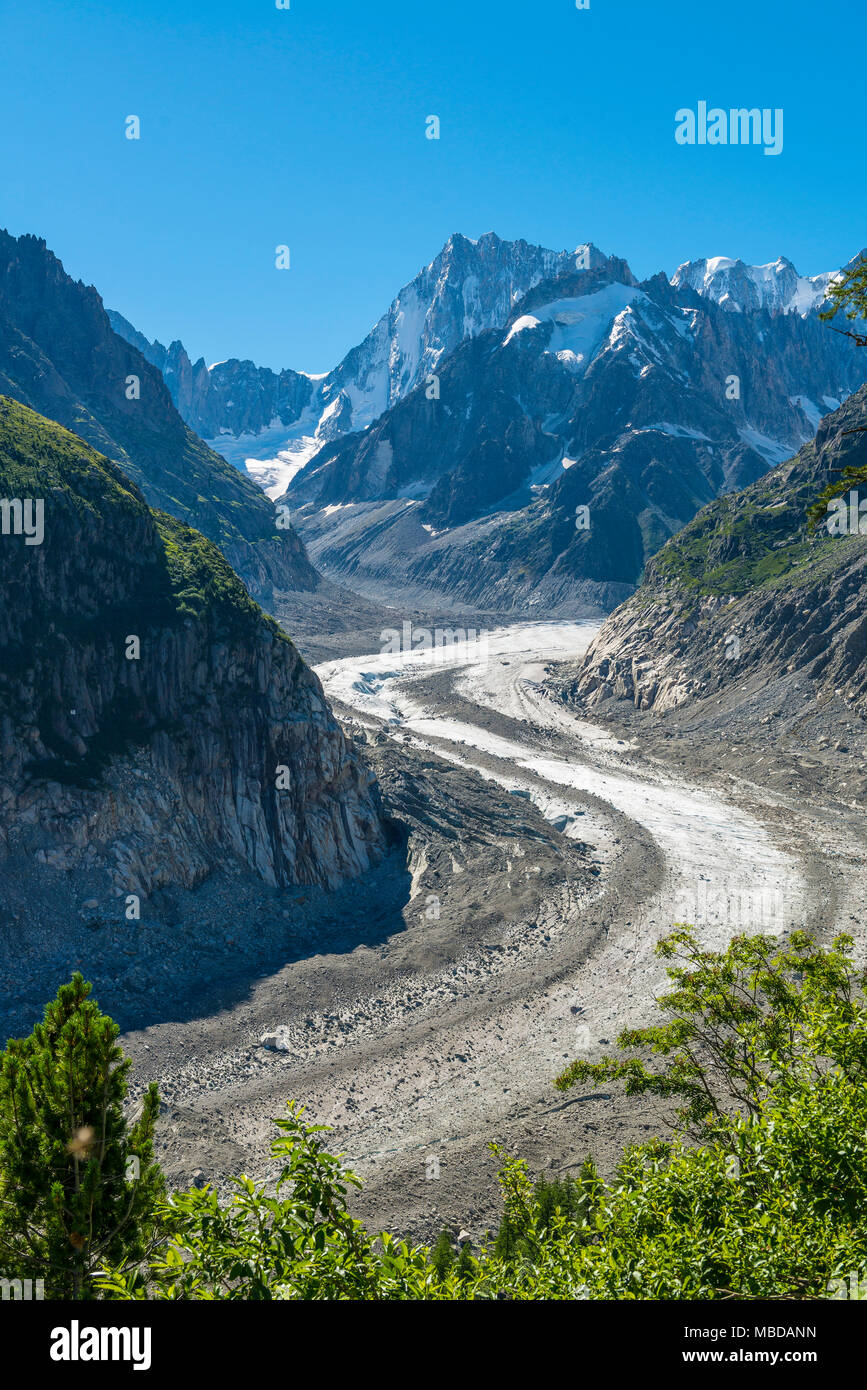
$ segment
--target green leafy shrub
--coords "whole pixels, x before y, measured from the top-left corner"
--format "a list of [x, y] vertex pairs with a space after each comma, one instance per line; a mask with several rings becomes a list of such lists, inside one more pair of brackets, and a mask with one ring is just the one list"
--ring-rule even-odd
[[235, 1178], [228, 1202], [210, 1188], [155, 1199], [151, 1219], [163, 1235], [160, 1251], [138, 1261], [110, 1259], [95, 1283], [111, 1299], [399, 1300], [750, 1299], [826, 1299], [845, 1287], [867, 1287], [867, 1014], [864, 973], [854, 968], [851, 937], [839, 936], [826, 949], [802, 932], [783, 943], [766, 936], [736, 938], [723, 953], [703, 949], [689, 928], [680, 928], [659, 945], [673, 987], [657, 1001], [664, 1022], [620, 1035], [618, 1056], [600, 1063], [574, 1061], [555, 1082], [562, 1090], [586, 1082], [623, 1082], [630, 1095], [653, 1094], [671, 1103], [672, 1123], [668, 1136], [627, 1150], [612, 1178], [603, 1181], [590, 1158], [569, 1179], [531, 1179], [525, 1163], [493, 1145], [505, 1211], [496, 1242], [474, 1252], [465, 1244], [456, 1260], [446, 1232], [432, 1249], [368, 1231], [348, 1211], [347, 1197], [360, 1183], [325, 1146], [325, 1127], [305, 1124], [301, 1107], [292, 1103], [272, 1145], [272, 1156], [281, 1166], [274, 1196], [247, 1178]]

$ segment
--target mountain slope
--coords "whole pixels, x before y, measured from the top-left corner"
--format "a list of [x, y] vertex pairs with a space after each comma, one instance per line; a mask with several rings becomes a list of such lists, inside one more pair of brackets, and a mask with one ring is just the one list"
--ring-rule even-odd
[[[176, 411], [160, 373], [136, 349], [113, 332], [97, 291], [71, 279], [42, 240], [27, 235], [16, 239], [0, 231], [0, 391], [73, 430], [95, 448], [114, 459], [138, 485], [149, 502], [193, 526], [216, 542], [256, 596], [267, 598], [277, 589], [314, 588], [318, 579], [293, 531], [277, 532], [273, 508], [254, 483], [211, 450], [187, 426]], [[131, 378], [138, 380], [138, 398], [128, 398], [136, 388]]]
[[326, 445], [291, 482], [286, 500], [315, 560], [325, 571], [367, 594], [400, 593], [415, 601], [452, 599], [491, 607], [607, 611], [635, 588], [648, 557], [712, 498], [750, 482], [808, 438], [821, 414], [816, 399], [837, 405], [867, 375], [867, 365], [846, 340], [828, 331], [814, 313], [728, 312], [713, 300], [657, 276], [639, 286], [625, 262], [612, 258], [535, 286], [515, 308], [507, 323], [466, 340], [438, 365], [439, 396], [419, 385], [365, 431]]
[[361, 872], [381, 854], [386, 838], [371, 777], [325, 704], [320, 684], [280, 628], [262, 613], [213, 544], [169, 515], [152, 511], [121, 469], [69, 432], [8, 398], [0, 398], [0, 496], [44, 503], [44, 539], [35, 545], [13, 532], [0, 537], [0, 700], [2, 739], [0, 850], [65, 873], [105, 876], [117, 892], [148, 895], [168, 882], [190, 887], [216, 868], [251, 872], [269, 884], [335, 883]]
[[507, 320], [516, 302], [537, 284], [571, 270], [580, 258], [592, 269], [606, 261], [599, 249], [588, 244], [570, 252], [554, 252], [522, 241], [504, 241], [491, 232], [474, 241], [458, 234], [452, 236], [435, 259], [399, 292], [392, 304], [361, 344], [354, 348], [323, 381], [320, 392], [325, 419], [319, 433], [326, 439], [351, 430], [363, 429], [435, 372], [441, 360], [461, 343]]
[[455, 233], [432, 261], [404, 286], [367, 336], [330, 372], [316, 379], [289, 370], [277, 374], [234, 359], [207, 369], [202, 359], [193, 368], [182, 345], [151, 343], [119, 314], [110, 313], [115, 329], [160, 367], [183, 417], [223, 455], [250, 472], [273, 497], [282, 493], [293, 475], [325, 442], [364, 428], [434, 372], [439, 362], [463, 341], [507, 320], [515, 303], [538, 282], [569, 271], [579, 260], [592, 268], [605, 262], [601, 252], [588, 244], [572, 252], [555, 252], [520, 241], [510, 242], [489, 233], [474, 241]]
[[[837, 695], [847, 706], [863, 709], [867, 683], [867, 620], [863, 600], [867, 574], [867, 535], [850, 528], [839, 533], [825, 499], [826, 489], [844, 492], [847, 514], [851, 511], [846, 469], [855, 469], [864, 500], [867, 475], [867, 435], [858, 428], [867, 422], [867, 387], [862, 387], [838, 410], [824, 419], [814, 440], [750, 487], [710, 504], [651, 560], [640, 590], [609, 617], [581, 663], [563, 681], [568, 697], [591, 706], [610, 700], [627, 700], [639, 709], [663, 711], [725, 695], [729, 702], [761, 704], [765, 693], [800, 683], [799, 706], [807, 699], [821, 702]], [[817, 525], [811, 530], [807, 513], [816, 506]]]
[[308, 376], [287, 369], [277, 373], [246, 360], [230, 359], [208, 367], [202, 357], [193, 364], [181, 342], [173, 341], [168, 348], [157, 341], [151, 342], [115, 310], [107, 310], [109, 322], [116, 333], [139, 350], [162, 374], [176, 408], [189, 426], [204, 439], [225, 435], [257, 434], [274, 425], [288, 426], [298, 420], [313, 395], [313, 382]]

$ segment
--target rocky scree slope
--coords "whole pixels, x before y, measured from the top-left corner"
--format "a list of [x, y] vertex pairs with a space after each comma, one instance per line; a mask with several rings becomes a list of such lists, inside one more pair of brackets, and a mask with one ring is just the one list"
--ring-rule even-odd
[[0, 854], [28, 856], [35, 871], [103, 871], [117, 893], [148, 894], [166, 884], [196, 885], [215, 867], [251, 871], [270, 885], [335, 884], [361, 873], [382, 855], [387, 837], [374, 780], [325, 703], [320, 684], [281, 629], [257, 607], [214, 544], [176, 519], [150, 509], [124, 472], [73, 434], [8, 398], [0, 398], [0, 497], [44, 501], [44, 540], [31, 546], [13, 532], [0, 537], [0, 730]]
[[815, 438], [793, 457], [744, 490], [714, 501], [651, 559], [641, 589], [609, 617], [580, 663], [560, 677], [564, 697], [591, 707], [610, 701], [628, 701], [638, 709], [662, 712], [724, 694], [746, 707], [776, 683], [801, 677], [816, 702], [838, 695], [851, 710], [864, 710], [867, 691], [867, 619], [863, 598], [867, 581], [867, 534], [829, 527], [828, 497], [842, 493], [849, 513], [850, 493], [861, 487], [859, 501], [867, 497], [867, 435], [858, 428], [867, 423], [867, 387], [862, 387], [822, 422]]
[[[74, 431], [100, 452], [114, 459], [140, 488], [148, 502], [194, 527], [214, 541], [256, 597], [268, 602], [275, 591], [315, 588], [319, 580], [296, 533], [289, 528], [278, 530], [273, 506], [252, 480], [206, 446], [180, 418], [160, 372], [137, 349], [113, 331], [97, 290], [71, 279], [43, 240], [27, 235], [17, 239], [0, 230], [0, 391]], [[127, 399], [129, 377], [138, 378], [140, 398]]]

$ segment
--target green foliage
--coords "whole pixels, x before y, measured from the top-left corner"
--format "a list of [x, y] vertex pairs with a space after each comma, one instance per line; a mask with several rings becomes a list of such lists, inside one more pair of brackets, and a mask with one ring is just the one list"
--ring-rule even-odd
[[476, 1274], [478, 1267], [477, 1262], [472, 1255], [469, 1242], [464, 1242], [461, 1247], [461, 1251], [455, 1269], [456, 1277], [463, 1282], [473, 1279]]
[[451, 1239], [448, 1231], [444, 1229], [440, 1234], [431, 1254], [431, 1263], [441, 1281], [445, 1278], [454, 1262], [454, 1254]]
[[[568, 1175], [551, 1179], [539, 1176], [534, 1184], [533, 1203], [539, 1232], [543, 1234], [554, 1228], [556, 1214], [560, 1213], [570, 1220], [581, 1220], [588, 1212], [588, 1192], [592, 1190], [594, 1181], [599, 1182], [592, 1159], [587, 1157], [577, 1178]], [[501, 1220], [494, 1246], [495, 1255], [505, 1260], [511, 1259], [519, 1254], [525, 1256], [532, 1253], [524, 1234], [522, 1217], [517, 1220], [506, 1210]]]
[[154, 512], [154, 518], [163, 550], [172, 610], [176, 621], [189, 618], [210, 623], [222, 638], [252, 636], [257, 627], [266, 626], [274, 638], [288, 643], [289, 639], [276, 622], [264, 614], [215, 545], [203, 535], [166, 513]]
[[[826, 296], [830, 306], [820, 313], [820, 319], [831, 322], [840, 312], [847, 321], [867, 320], [867, 256], [862, 256], [851, 269], [843, 273], [829, 286]], [[851, 488], [857, 488], [867, 483], [867, 464], [846, 465], [837, 478], [826, 487], [809, 509], [808, 518], [811, 529], [815, 529], [827, 516], [828, 503], [841, 496]], [[837, 327], [836, 331], [844, 333], [855, 341], [859, 347], [867, 346], [867, 335]], [[847, 434], [862, 434], [867, 430], [867, 426], [860, 425], [846, 431]]]
[[[623, 1080], [628, 1095], [652, 1094], [679, 1102], [675, 1128], [702, 1146], [655, 1142], [628, 1151], [614, 1181], [596, 1194], [588, 1225], [593, 1240], [574, 1264], [585, 1280], [590, 1298], [826, 1297], [834, 1280], [867, 1269], [867, 1015], [864, 996], [865, 975], [852, 966], [852, 939], [841, 934], [826, 951], [800, 931], [784, 946], [771, 937], [736, 938], [725, 952], [704, 951], [686, 926], [660, 944], [659, 954], [678, 961], [667, 970], [674, 987], [657, 1001], [666, 1023], [621, 1034], [619, 1048], [666, 1059], [658, 1068], [639, 1057], [625, 1056], [600, 1063], [574, 1062], [554, 1083], [563, 1090], [582, 1081]], [[574, 1249], [575, 1230], [558, 1235]]]
[[94, 1272], [108, 1261], [121, 1266], [142, 1260], [155, 1233], [152, 1213], [164, 1185], [153, 1155], [152, 1136], [159, 1103], [156, 1088], [151, 1085], [144, 1098], [140, 1118], [130, 1126], [122, 1113], [130, 1064], [117, 1044], [118, 1026], [89, 999], [90, 987], [77, 972], [46, 1007], [43, 1020], [25, 1040], [10, 1040], [0, 1059], [0, 1270], [4, 1277], [44, 1279], [48, 1297], [92, 1298]]
[[157, 1201], [155, 1216], [165, 1229], [165, 1245], [137, 1268], [118, 1262], [105, 1270], [97, 1285], [107, 1298], [308, 1300], [679, 1299], [825, 1299], [867, 1272], [867, 979], [852, 963], [852, 939], [840, 935], [824, 950], [803, 932], [783, 942], [764, 936], [736, 938], [722, 953], [705, 950], [686, 926], [659, 944], [673, 987], [657, 1002], [664, 1021], [654, 1027], [626, 1031], [618, 1041], [623, 1055], [605, 1063], [574, 1062], [555, 1083], [562, 1089], [583, 1082], [623, 1080], [629, 1093], [658, 1095], [677, 1109], [672, 1136], [628, 1149], [611, 1180], [604, 1181], [589, 1158], [572, 1177], [531, 1181], [524, 1162], [490, 1146], [499, 1160], [504, 1216], [494, 1249], [463, 1246], [456, 1261], [446, 1231], [433, 1248], [411, 1247], [386, 1233], [372, 1238], [347, 1209], [347, 1195], [360, 1183], [325, 1147], [323, 1126], [306, 1125], [296, 1104], [280, 1122], [271, 1155], [282, 1165], [273, 1198], [246, 1178], [236, 1179], [228, 1202], [208, 1188]]
[[784, 947], [773, 936], [735, 937], [723, 953], [702, 949], [691, 927], [682, 926], [657, 945], [658, 955], [677, 962], [666, 971], [674, 987], [657, 1000], [659, 1010], [670, 1019], [661, 1025], [621, 1033], [619, 1048], [667, 1058], [665, 1065], [654, 1069], [639, 1057], [618, 1057], [598, 1063], [574, 1061], [554, 1082], [563, 1091], [580, 1081], [624, 1080], [627, 1095], [653, 1094], [683, 1102], [677, 1117], [680, 1128], [701, 1139], [709, 1127], [723, 1123], [733, 1106], [758, 1119], [771, 1094], [778, 1099], [797, 1089], [817, 1085], [833, 1063], [853, 1085], [867, 1079], [867, 1021], [862, 994], [866, 976], [856, 974], [851, 963], [852, 938], [840, 934], [826, 952], [806, 932], [795, 932]]
[[840, 312], [849, 322], [867, 318], [867, 256], [862, 256], [860, 260], [849, 270], [841, 274], [829, 287], [826, 294], [826, 300], [830, 302], [828, 307], [819, 314], [823, 320], [832, 321]]
[[120, 510], [131, 524], [137, 512], [146, 506], [138, 489], [115, 464], [85, 443], [75, 434], [8, 397], [0, 396], [0, 495], [7, 497], [57, 497], [83, 521], [90, 518], [98, 521], [110, 508]]
[[384, 1234], [375, 1242], [347, 1209], [346, 1194], [361, 1182], [325, 1149], [321, 1136], [326, 1127], [304, 1123], [302, 1107], [291, 1103], [288, 1118], [273, 1121], [280, 1133], [271, 1146], [271, 1157], [282, 1164], [274, 1198], [244, 1176], [234, 1180], [231, 1199], [223, 1205], [211, 1187], [175, 1195], [157, 1211], [170, 1236], [164, 1252], [142, 1271], [109, 1270], [101, 1282], [102, 1290], [110, 1297], [175, 1299], [330, 1300], [424, 1297], [424, 1291], [440, 1282], [424, 1248], [411, 1248]]
[[112, 462], [73, 433], [11, 399], [0, 396], [0, 496], [46, 498], [46, 541], [61, 549], [84, 527], [93, 565], [115, 554], [118, 543], [126, 541], [138, 551], [131, 557], [137, 567], [134, 592], [120, 597], [120, 613], [45, 612], [38, 615], [47, 626], [53, 623], [74, 641], [82, 642], [109, 620], [117, 633], [149, 631], [155, 627], [176, 626], [189, 618], [210, 623], [216, 637], [243, 636], [264, 622], [274, 636], [287, 640], [278, 625], [264, 615], [214, 543], [168, 513], [151, 511], [135, 484]]
[[813, 537], [802, 518], [809, 497], [782, 499], [776, 475], [772, 473], [741, 493], [716, 499], [668, 543], [651, 562], [653, 575], [664, 583], [677, 585], [694, 598], [707, 595], [739, 597], [763, 589], [777, 589], [816, 584], [818, 574], [839, 564], [840, 554], [834, 537]]

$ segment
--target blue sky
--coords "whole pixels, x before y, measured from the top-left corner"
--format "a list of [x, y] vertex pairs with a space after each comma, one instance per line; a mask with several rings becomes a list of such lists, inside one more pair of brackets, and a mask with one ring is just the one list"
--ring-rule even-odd
[[[861, 81], [844, 56], [865, 51], [867, 10], [849, 0], [732, 0], [714, 7], [688, 0], [594, 0], [582, 11], [566, 0], [292, 0], [288, 11], [266, 0], [140, 0], [129, 2], [3, 0], [0, 121], [4, 134], [0, 226], [43, 235], [71, 274], [88, 282], [150, 337], [181, 338], [194, 358], [250, 357], [265, 365], [325, 372], [365, 334], [396, 293], [456, 230], [475, 237], [488, 230], [563, 250], [587, 240], [626, 258], [640, 277], [702, 255], [726, 254], [761, 263], [786, 253], [804, 274], [837, 267], [867, 243]], [[752, 147], [680, 147], [674, 141], [674, 111], [702, 100], [714, 105], [784, 108], [784, 149], [777, 158]], [[141, 140], [126, 140], [123, 121], [131, 113], [141, 117]], [[274, 269], [276, 245], [290, 245], [291, 270]], [[440, 116], [441, 140], [425, 139], [425, 117]]]

